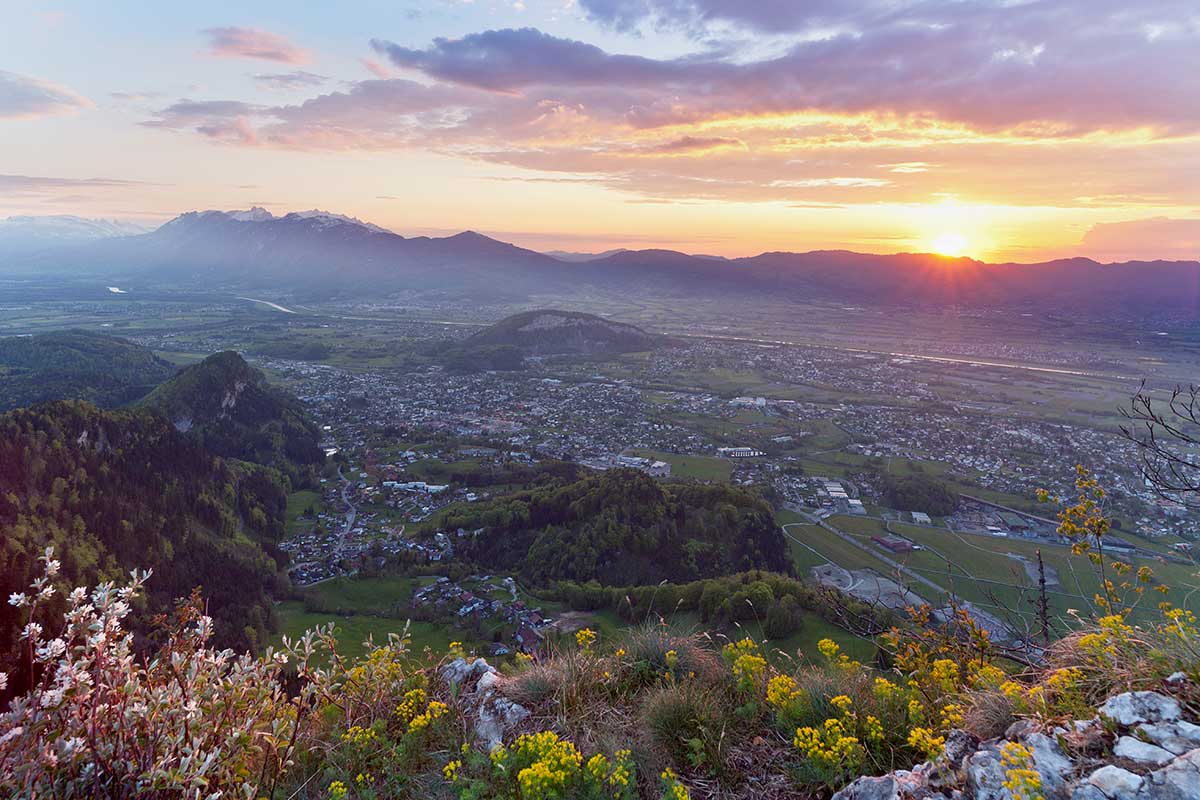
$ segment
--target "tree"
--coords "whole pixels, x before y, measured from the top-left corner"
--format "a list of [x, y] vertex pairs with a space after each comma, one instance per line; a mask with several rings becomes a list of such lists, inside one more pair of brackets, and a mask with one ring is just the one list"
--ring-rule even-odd
[[1133, 396], [1128, 409], [1121, 409], [1126, 422], [1121, 427], [1122, 436], [1137, 446], [1140, 456], [1139, 472], [1160, 496], [1193, 506], [1198, 505], [1197, 497], [1200, 492], [1200, 458], [1195, 455], [1200, 443], [1200, 386], [1175, 387], [1165, 404], [1154, 400], [1152, 391], [1148, 390], [1143, 382], [1138, 392]]

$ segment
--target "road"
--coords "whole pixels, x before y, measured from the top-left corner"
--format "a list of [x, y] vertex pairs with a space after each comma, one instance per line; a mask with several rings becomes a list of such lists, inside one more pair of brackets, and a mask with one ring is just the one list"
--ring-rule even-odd
[[343, 482], [341, 490], [342, 501], [350, 508], [348, 513], [340, 536], [339, 545], [339, 550], [344, 543], [349, 533], [353, 528], [357, 515], [357, 508], [350, 499], [349, 495], [350, 481], [344, 477], [340, 464], [338, 467], [338, 476]]

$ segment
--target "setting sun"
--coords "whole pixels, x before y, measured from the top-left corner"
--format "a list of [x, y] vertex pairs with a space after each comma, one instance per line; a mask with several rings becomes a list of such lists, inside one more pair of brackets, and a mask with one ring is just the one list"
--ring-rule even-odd
[[931, 241], [931, 247], [934, 252], [944, 256], [957, 257], [964, 255], [969, 244], [967, 238], [960, 233], [948, 232], [939, 235]]

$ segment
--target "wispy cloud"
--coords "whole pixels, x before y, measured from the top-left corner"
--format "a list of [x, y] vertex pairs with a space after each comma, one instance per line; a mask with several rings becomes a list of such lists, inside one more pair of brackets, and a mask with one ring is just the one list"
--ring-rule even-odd
[[117, 189], [138, 188], [155, 185], [139, 181], [105, 177], [81, 178], [70, 178], [5, 174], [0, 174], [0, 194], [27, 196], [56, 195], [66, 191], [75, 192], [98, 189]]
[[252, 79], [259, 85], [265, 88], [288, 91], [315, 87], [323, 84], [329, 80], [326, 76], [299, 70], [285, 73], [270, 73], [251, 75]]
[[0, 70], [0, 118], [19, 119], [67, 113], [95, 107], [91, 101], [65, 86], [21, 74]]
[[251, 58], [290, 64], [305, 64], [311, 60], [311, 53], [277, 34], [258, 29], [229, 26], [205, 29], [201, 33], [208, 37], [208, 53], [220, 57]]

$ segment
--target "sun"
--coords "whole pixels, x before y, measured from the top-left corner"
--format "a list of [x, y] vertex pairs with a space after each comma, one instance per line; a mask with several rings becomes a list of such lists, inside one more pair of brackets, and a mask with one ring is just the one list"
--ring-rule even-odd
[[930, 245], [935, 253], [950, 257], [959, 257], [964, 255], [968, 249], [969, 243], [966, 237], [960, 233], [954, 232], [943, 232], [931, 240]]

